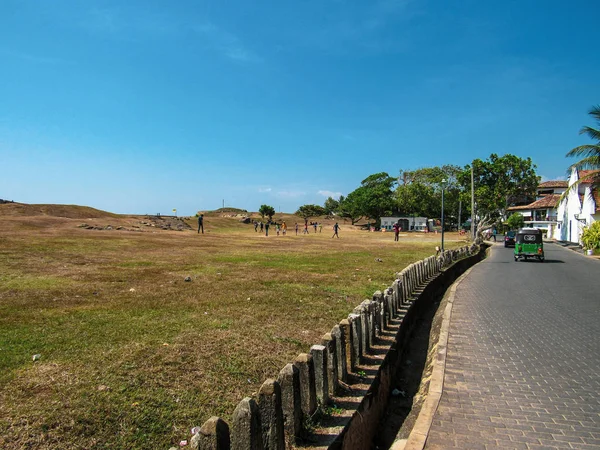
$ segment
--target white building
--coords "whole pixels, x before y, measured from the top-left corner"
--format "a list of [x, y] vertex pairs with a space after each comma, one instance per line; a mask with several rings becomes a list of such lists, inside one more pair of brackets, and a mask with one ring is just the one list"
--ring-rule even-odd
[[[557, 225], [550, 236], [554, 239], [580, 243], [583, 228], [600, 219], [600, 194], [597, 189], [593, 189], [590, 183], [583, 182], [579, 184], [578, 189], [570, 191], [567, 196], [559, 205], [557, 211]], [[570, 187], [579, 180], [579, 178], [590, 174], [590, 171], [578, 171], [573, 168], [568, 184]]]
[[540, 229], [547, 237], [551, 237], [557, 226], [558, 214], [557, 210], [560, 197], [568, 187], [568, 182], [563, 180], [553, 180], [541, 183], [537, 188], [536, 199], [533, 203], [526, 205], [515, 206], [507, 208], [507, 213], [518, 213], [522, 215], [525, 223], [525, 227], [534, 227]]
[[399, 216], [395, 217], [381, 217], [381, 228], [390, 231], [392, 230], [395, 223], [400, 222], [401, 231], [431, 231], [428, 227], [428, 220], [426, 217]]

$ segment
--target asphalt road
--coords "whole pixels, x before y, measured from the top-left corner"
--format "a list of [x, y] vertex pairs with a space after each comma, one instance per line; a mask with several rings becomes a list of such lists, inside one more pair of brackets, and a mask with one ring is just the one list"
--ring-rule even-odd
[[511, 249], [500, 242], [493, 246], [491, 257], [476, 265], [458, 287], [451, 319], [443, 394], [426, 443], [426, 449], [488, 449], [493, 448], [512, 449], [600, 449], [600, 261], [586, 257], [554, 244], [545, 245], [546, 261], [514, 262]]

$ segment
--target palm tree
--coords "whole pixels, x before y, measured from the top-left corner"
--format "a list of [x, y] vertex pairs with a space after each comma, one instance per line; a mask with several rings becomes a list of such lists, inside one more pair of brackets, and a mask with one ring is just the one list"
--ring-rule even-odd
[[[596, 143], [582, 145], [572, 149], [567, 153], [566, 157], [583, 157], [581, 159], [570, 166], [569, 170], [576, 168], [578, 171], [587, 170], [570, 189], [577, 189], [580, 183], [588, 182], [595, 186], [600, 186], [600, 129], [585, 126], [580, 130], [580, 134], [588, 135]], [[588, 112], [596, 121], [600, 127], [600, 105], [596, 105]]]

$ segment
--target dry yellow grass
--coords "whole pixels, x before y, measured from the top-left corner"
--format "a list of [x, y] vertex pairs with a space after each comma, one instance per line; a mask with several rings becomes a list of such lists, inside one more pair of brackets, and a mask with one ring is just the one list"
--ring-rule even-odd
[[[140, 224], [144, 217], [111, 215], [75, 207], [35, 206], [0, 205], [0, 448], [12, 449], [23, 448], [167, 448], [189, 434], [189, 429], [216, 414], [228, 419], [239, 400], [253, 393], [267, 377], [275, 377], [281, 368], [301, 351], [305, 351], [361, 301], [392, 282], [394, 273], [414, 261], [432, 254], [440, 236], [404, 233], [396, 244], [391, 233], [367, 233], [341, 221], [340, 239], [331, 239], [331, 221], [324, 221], [322, 233], [295, 236], [294, 223], [301, 219], [286, 215], [289, 236], [276, 236], [272, 226], [269, 237], [254, 232], [253, 226], [240, 223], [238, 218], [207, 215], [204, 236], [192, 231], [166, 231]], [[98, 226], [112, 225], [113, 230], [90, 230], [78, 227], [82, 222]], [[459, 246], [459, 236], [448, 234], [448, 246]], [[132, 230], [139, 226], [141, 231], [114, 230], [118, 225]], [[34, 363], [32, 355], [42, 355]]]

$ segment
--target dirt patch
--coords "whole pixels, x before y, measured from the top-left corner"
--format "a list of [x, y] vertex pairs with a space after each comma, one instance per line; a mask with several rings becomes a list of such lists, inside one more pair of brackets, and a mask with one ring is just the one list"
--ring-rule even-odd
[[96, 224], [82, 223], [77, 227], [92, 230], [105, 230], [109, 231], [113, 230], [136, 231], [145, 231], [151, 229], [156, 229], [182, 231], [193, 229], [183, 218], [170, 216], [144, 216], [144, 218], [132, 223], [124, 224], [126, 225]]

